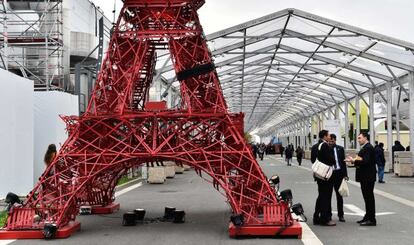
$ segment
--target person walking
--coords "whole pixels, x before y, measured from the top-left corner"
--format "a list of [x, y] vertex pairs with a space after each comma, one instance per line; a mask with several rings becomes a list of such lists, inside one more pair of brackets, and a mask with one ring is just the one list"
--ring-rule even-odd
[[264, 143], [263, 143], [259, 145], [258, 149], [258, 153], [260, 160], [261, 160], [263, 161], [265, 149], [266, 147]]
[[359, 144], [362, 146], [356, 158], [348, 157], [347, 160], [355, 164], [356, 170], [356, 181], [360, 183], [361, 189], [365, 204], [365, 208], [366, 212], [362, 220], [356, 221], [362, 226], [376, 226], [374, 186], [375, 186], [376, 178], [375, 152], [374, 147], [370, 143], [368, 134], [364, 132], [359, 134], [357, 139]]
[[[333, 226], [337, 225], [332, 220], [331, 200], [333, 191], [333, 179], [323, 180], [315, 177], [318, 187], [318, 196], [316, 200], [315, 207], [315, 212], [313, 216], [313, 223], [316, 225], [329, 226]], [[330, 138], [329, 131], [325, 130], [321, 130], [319, 133], [319, 142], [312, 147], [311, 152], [311, 159], [312, 165], [317, 159], [321, 162], [327, 165], [331, 166], [335, 166], [335, 161], [332, 149], [329, 147], [328, 142]]]
[[293, 151], [291, 145], [288, 145], [286, 148], [285, 154], [287, 163], [287, 166], [291, 166], [291, 163], [293, 155]]
[[283, 158], [285, 149], [283, 146], [284, 145], [281, 145], [280, 150], [281, 157]]
[[334, 188], [336, 195], [337, 204], [338, 216], [340, 222], [345, 222], [344, 216], [343, 201], [343, 197], [340, 195], [339, 190], [343, 180], [349, 180], [347, 171], [347, 167], [345, 161], [345, 152], [343, 147], [336, 144], [336, 140], [337, 138], [335, 134], [330, 134], [330, 140], [329, 144], [333, 151], [335, 159], [334, 171], [332, 176]]
[[382, 143], [380, 143], [374, 148], [375, 152], [375, 161], [378, 171], [378, 182], [381, 183], [385, 183], [384, 178], [384, 172], [386, 160], [385, 162], [384, 148], [384, 144]]
[[301, 166], [302, 161], [304, 152], [300, 146], [298, 146], [298, 148], [296, 150], [296, 155], [299, 167], [300, 166]]
[[256, 144], [252, 143], [251, 146], [253, 155], [256, 160], [257, 158], [258, 148]]

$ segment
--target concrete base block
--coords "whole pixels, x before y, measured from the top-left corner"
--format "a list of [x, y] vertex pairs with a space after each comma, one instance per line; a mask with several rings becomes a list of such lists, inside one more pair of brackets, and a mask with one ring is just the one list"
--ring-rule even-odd
[[394, 171], [395, 175], [399, 176], [400, 177], [409, 177], [413, 176], [413, 169], [412, 164], [407, 164], [395, 163], [394, 166]]
[[307, 150], [305, 150], [304, 159], [310, 160], [311, 158], [311, 151]]
[[411, 164], [411, 158], [395, 158], [395, 163], [404, 164]]
[[175, 173], [178, 174], [182, 174], [184, 172], [184, 168], [181, 166], [175, 165]]
[[169, 166], [165, 166], [165, 173], [167, 178], [174, 178], [175, 176], [175, 166], [171, 165], [167, 165]]
[[153, 184], [160, 184], [164, 183], [166, 178], [165, 167], [149, 167], [148, 170], [148, 177], [147, 182]]

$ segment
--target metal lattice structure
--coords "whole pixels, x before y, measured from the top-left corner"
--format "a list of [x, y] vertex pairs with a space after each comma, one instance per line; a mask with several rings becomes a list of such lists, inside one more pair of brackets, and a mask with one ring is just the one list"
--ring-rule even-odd
[[[205, 3], [201, 0], [172, 0], [166, 1], [126, 0], [112, 35], [111, 42], [87, 110], [84, 115], [77, 117], [63, 117], [68, 127], [69, 137], [53, 162], [46, 170], [22, 207], [12, 209], [7, 222], [7, 231], [44, 228], [45, 224], [52, 223], [61, 228], [74, 221], [81, 205], [106, 206], [114, 202], [114, 189], [118, 179], [130, 168], [154, 161], [168, 160], [190, 165], [200, 174], [206, 174], [216, 189], [221, 191], [228, 201], [235, 215], [243, 215], [245, 224], [237, 228], [230, 226], [231, 235], [271, 234], [301, 236], [301, 228], [292, 218], [288, 203], [279, 199], [252, 154], [249, 145], [244, 141], [243, 114], [229, 113], [212, 59], [196, 11]], [[169, 49], [181, 88], [181, 107], [175, 110], [149, 107], [146, 102], [155, 67], [157, 49]]]
[[63, 27], [62, 0], [39, 0], [27, 1], [5, 0], [0, 2], [0, 67], [32, 80], [34, 81], [35, 89], [60, 89], [64, 87], [63, 56]]
[[[384, 92], [387, 83], [402, 87], [403, 93], [408, 96], [407, 89], [402, 85], [407, 74], [414, 71], [414, 44], [326, 18], [296, 9], [285, 9], [211, 34], [206, 37], [214, 58], [224, 94], [228, 99], [230, 111], [243, 111], [246, 115], [246, 130], [264, 136], [271, 134], [277, 130], [286, 131], [291, 125], [322, 112], [334, 110], [339, 104], [364, 95], [371, 91], [381, 97], [382, 101], [388, 101]], [[167, 62], [165, 66], [159, 67], [159, 72], [173, 85], [178, 85], [172, 64]], [[168, 59], [167, 55], [161, 58]]]

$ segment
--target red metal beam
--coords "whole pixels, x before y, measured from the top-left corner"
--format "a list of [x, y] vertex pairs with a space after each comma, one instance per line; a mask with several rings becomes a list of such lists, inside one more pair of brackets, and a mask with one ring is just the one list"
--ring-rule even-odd
[[[13, 234], [18, 230], [41, 230], [46, 223], [55, 223], [60, 229], [76, 219], [80, 206], [111, 206], [114, 200], [114, 189], [119, 178], [130, 168], [153, 162], [171, 161], [192, 166], [199, 175], [206, 174], [215, 188], [222, 191], [228, 200], [234, 214], [243, 216], [244, 222], [241, 227], [230, 227], [230, 235], [261, 235], [265, 234], [286, 235], [301, 235], [300, 226], [293, 220], [287, 203], [278, 199], [244, 138], [243, 123], [244, 115], [229, 113], [212, 59], [198, 18], [197, 9], [205, 1], [150, 1], [126, 0], [113, 33], [107, 54], [98, 77], [86, 113], [79, 117], [63, 117], [70, 135], [53, 162], [46, 170], [22, 207], [15, 207], [11, 210], [5, 230], [2, 234]], [[156, 58], [156, 51], [160, 43], [168, 44], [177, 77], [180, 81], [181, 104], [179, 109], [167, 110], [164, 104], [148, 103], [148, 92], [152, 81]]]

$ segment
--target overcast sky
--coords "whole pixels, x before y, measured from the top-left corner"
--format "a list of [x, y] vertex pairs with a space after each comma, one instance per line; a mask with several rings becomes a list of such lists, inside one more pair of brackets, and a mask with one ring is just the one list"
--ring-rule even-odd
[[[414, 0], [206, 0], [206, 4], [199, 10], [200, 18], [206, 34], [208, 34], [255, 18], [287, 8], [295, 8], [313, 13], [328, 18], [397, 38], [412, 42], [414, 43]], [[96, 4], [102, 8], [108, 17], [112, 20], [113, 16], [112, 11], [114, 7], [114, 0], [93, 0]], [[117, 0], [117, 12], [122, 6], [122, 1]]]

